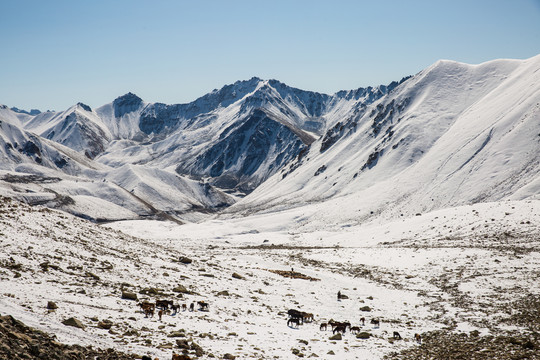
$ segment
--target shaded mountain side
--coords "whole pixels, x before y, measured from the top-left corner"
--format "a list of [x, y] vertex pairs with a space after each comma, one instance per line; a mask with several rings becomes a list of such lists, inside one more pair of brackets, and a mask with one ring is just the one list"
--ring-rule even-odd
[[241, 124], [235, 123], [221, 133], [217, 142], [198, 156], [193, 163], [181, 164], [175, 169], [179, 173], [189, 172], [190, 176], [203, 177], [209, 174], [211, 183], [221, 188], [246, 192], [250, 192], [268, 177], [295, 157], [306, 146], [303, 141], [312, 142], [313, 137], [297, 128], [293, 130], [293, 126], [289, 124], [285, 125], [281, 121], [276, 121], [263, 110], [257, 109], [249, 114]]

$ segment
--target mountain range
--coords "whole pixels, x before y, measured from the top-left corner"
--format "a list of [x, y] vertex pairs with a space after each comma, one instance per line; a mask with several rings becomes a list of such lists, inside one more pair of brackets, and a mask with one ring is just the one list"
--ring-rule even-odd
[[219, 212], [224, 216], [298, 208], [304, 213], [298, 217], [298, 226], [316, 223], [317, 216], [334, 219], [336, 224], [358, 223], [379, 217], [394, 218], [442, 208], [480, 202], [537, 198], [540, 191], [540, 55], [526, 60], [497, 60], [478, 65], [471, 65], [450, 61], [439, 61], [415, 75], [384, 85], [339, 92], [329, 95], [292, 88], [276, 80], [251, 79], [224, 86], [189, 103], [170, 105], [146, 102], [131, 92], [95, 109], [81, 102], [62, 112], [38, 112], [0, 106], [0, 193], [28, 202], [58, 208], [95, 221], [103, 221], [152, 217], [181, 221], [198, 220], [201, 214]]

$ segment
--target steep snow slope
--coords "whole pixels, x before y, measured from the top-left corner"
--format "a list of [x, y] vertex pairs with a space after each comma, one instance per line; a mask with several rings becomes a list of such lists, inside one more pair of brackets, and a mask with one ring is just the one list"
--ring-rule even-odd
[[525, 60], [499, 60], [477, 65], [470, 65], [447, 61], [439, 61], [399, 86], [389, 95], [360, 111], [332, 129], [294, 162], [260, 186], [257, 190], [228, 210], [245, 212], [274, 210], [319, 203], [305, 209], [307, 213], [317, 214], [321, 217], [329, 216], [337, 222], [363, 221], [375, 215], [393, 217], [470, 203], [538, 197], [540, 174], [540, 56]]

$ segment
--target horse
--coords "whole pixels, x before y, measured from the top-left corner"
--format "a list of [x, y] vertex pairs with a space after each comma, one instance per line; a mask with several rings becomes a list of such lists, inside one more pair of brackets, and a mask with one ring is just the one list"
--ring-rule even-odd
[[296, 324], [296, 328], [298, 328], [300, 324], [300, 322], [299, 318], [289, 318], [287, 322], [287, 326], [292, 327], [291, 325], [294, 324]]
[[168, 310], [170, 304], [171, 306], [173, 305], [173, 301], [167, 300], [157, 300], [156, 303], [156, 307], [161, 309], [164, 310]]
[[144, 312], [145, 310], [146, 309], [150, 309], [154, 310], [156, 305], [147, 301], [143, 301], [143, 302], [138, 303], [138, 305]]
[[376, 319], [372, 319], [370, 322], [373, 326], [374, 324], [374, 327], [380, 327], [380, 320]]
[[393, 338], [396, 340], [401, 340], [402, 338], [400, 334], [398, 333], [400, 332], [394, 331], [393, 334]]
[[312, 322], [314, 319], [314, 317], [312, 313], [307, 313], [303, 312], [303, 314], [302, 312], [303, 318], [305, 322]]
[[189, 311], [193, 312], [195, 307], [195, 303], [192, 302], [189, 307]]
[[342, 327], [346, 329], [348, 326], [350, 330], [351, 325], [350, 322], [338, 322], [331, 320], [327, 323], [332, 327], [332, 331], [334, 331], [336, 327]]
[[174, 312], [174, 313], [171, 314], [171, 316], [173, 316], [177, 314], [178, 310], [180, 307], [180, 305], [172, 305], [171, 307]]
[[155, 309], [153, 308], [148, 307], [150, 308], [146, 308], [144, 309], [145, 317], [146, 318], [150, 317], [149, 316], [153, 318]]
[[158, 314], [159, 320], [160, 321], [162, 321], [162, 315], [164, 314], [164, 310], [159, 310]]
[[365, 326], [365, 319], [366, 318], [362, 317], [361, 316], [360, 321], [362, 324], [362, 326]]
[[360, 327], [356, 326], [354, 326], [350, 328], [351, 333], [355, 334], [354, 333], [358, 334], [360, 331]]
[[415, 340], [418, 342], [416, 343], [421, 343], [422, 341], [421, 335], [417, 333], [414, 334]]
[[288, 309], [288, 316], [293, 319], [298, 319], [302, 324], [304, 321], [304, 313], [294, 309], [290, 309], [289, 311]]
[[326, 331], [327, 329], [327, 325], [329, 324], [325, 323], [321, 323], [320, 326], [320, 331]]
[[208, 311], [208, 308], [209, 304], [204, 301], [197, 301], [197, 303], [199, 306], [199, 310], [202, 311]]
[[333, 334], [336, 334], [336, 332], [340, 332], [345, 333], [346, 331], [346, 326], [344, 325], [337, 325], [339, 326], [335, 326], [333, 330]]
[[182, 307], [182, 311], [187, 311], [187, 306], [184, 302], [181, 306]]

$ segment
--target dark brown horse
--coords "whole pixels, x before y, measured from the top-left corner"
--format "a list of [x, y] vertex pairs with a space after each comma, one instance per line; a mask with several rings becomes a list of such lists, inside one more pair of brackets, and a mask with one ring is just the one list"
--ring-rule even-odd
[[197, 303], [199, 306], [199, 310], [202, 311], [208, 311], [209, 304], [204, 301], [197, 301]]
[[340, 333], [338, 332], [345, 333], [346, 331], [346, 326], [344, 325], [338, 325], [333, 328], [333, 334]]

